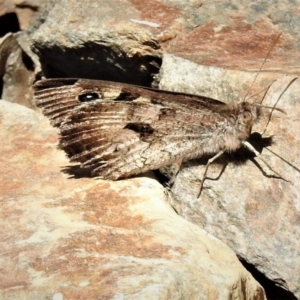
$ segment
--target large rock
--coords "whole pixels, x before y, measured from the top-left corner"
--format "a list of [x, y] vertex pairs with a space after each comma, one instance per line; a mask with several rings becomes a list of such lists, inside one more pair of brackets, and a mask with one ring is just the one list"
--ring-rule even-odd
[[178, 299], [265, 299], [264, 290], [244, 268], [232, 250], [220, 241], [208, 234], [202, 229], [184, 220], [174, 212], [167, 202], [167, 195], [155, 180], [147, 178], [139, 178], [116, 182], [103, 181], [89, 178], [72, 178], [67, 174], [62, 172], [62, 167], [70, 165], [63, 152], [56, 149], [57, 139], [57, 131], [50, 126], [48, 120], [33, 111], [16, 104], [0, 101], [1, 140], [5, 141], [0, 149], [1, 203], [0, 209], [1, 239], [0, 249], [1, 253], [0, 299]]
[[[243, 101], [245, 97], [265, 90], [273, 80], [277, 79], [264, 100], [264, 105], [273, 105], [290, 80], [299, 74], [299, 13], [288, 0], [273, 4], [254, 1], [246, 4], [229, 1], [220, 3], [176, 1], [117, 1], [85, 2], [84, 6], [78, 5], [73, 1], [53, 1], [53, 5], [43, 13], [30, 30], [33, 41], [33, 47], [40, 57], [44, 73], [48, 76], [60, 76], [97, 78], [149, 85], [153, 78], [160, 79], [160, 88], [203, 94], [224, 101]], [[249, 154], [242, 152], [237, 156], [224, 157], [210, 167], [208, 176], [218, 180], [206, 180], [200, 199], [196, 198], [206, 159], [186, 164], [179, 174], [172, 189], [174, 198], [171, 202], [179, 214], [204, 228], [230, 245], [249, 269], [262, 275], [256, 277], [267, 288], [266, 282], [274, 283], [267, 292], [270, 298], [295, 299], [295, 295], [300, 299], [299, 264], [299, 229], [296, 224], [299, 219], [299, 166], [298, 162], [299, 142], [299, 113], [298, 106], [299, 84], [297, 80], [284, 94], [278, 105], [286, 111], [287, 115], [275, 111], [263, 137], [273, 134], [275, 143], [267, 147], [269, 141], [266, 137], [261, 145], [262, 156], [274, 170], [294, 184], [278, 178], [267, 178], [276, 174], [263, 164], [258, 168]], [[263, 132], [268, 120], [266, 115], [254, 129], [259, 133]], [[274, 155], [269, 149], [281, 155], [290, 165]], [[259, 101], [261, 94], [249, 101]], [[163, 62], [159, 75], [155, 76]], [[281, 37], [274, 43], [281, 32]]]
[[[300, 251], [299, 247], [300, 229], [298, 225], [300, 217], [300, 168], [299, 163], [300, 135], [299, 128], [300, 112], [298, 102], [298, 96], [300, 92], [300, 81], [296, 79], [279, 100], [278, 107], [285, 109], [286, 114], [275, 110], [267, 127], [270, 109], [265, 109], [265, 114], [254, 128], [252, 144], [258, 146], [258, 150], [262, 151], [261, 156], [270, 166], [273, 171], [261, 161], [244, 151], [223, 157], [210, 166], [200, 198], [197, 197], [203, 172], [208, 159], [188, 162], [184, 164], [176, 179], [172, 189], [173, 199], [172, 204], [178, 213], [188, 220], [200, 226], [229, 245], [246, 264], [262, 274], [277, 286], [283, 288], [278, 290], [274, 287], [267, 291], [271, 299], [283, 293], [279, 299], [295, 299], [293, 294], [300, 296], [300, 260]], [[250, 72], [231, 71], [223, 69], [202, 67], [165, 54], [162, 67], [164, 79], [160, 82], [164, 88], [181, 87], [184, 81], [188, 81], [189, 89], [196, 93], [200, 90], [205, 94], [213, 93], [219, 99], [230, 102], [227, 92], [230, 88], [232, 81], [236, 85], [245, 86], [250, 85], [255, 75]], [[255, 83], [257, 87], [263, 88], [264, 83], [277, 79], [267, 94], [264, 100], [264, 105], [274, 106], [279, 97], [294, 77], [278, 73], [264, 73]], [[273, 136], [273, 143], [268, 147], [264, 147], [264, 143], [268, 143], [268, 136]], [[241, 88], [237, 88], [231, 98], [236, 98], [239, 91], [243, 92]], [[193, 70], [190, 74], [178, 72], [185, 69]], [[197, 77], [201, 73], [203, 82], [199, 83]], [[209, 90], [216, 86], [215, 91]]]
[[[149, 31], [130, 20], [137, 14], [134, 6], [128, 2], [115, 0], [111, 1], [92, 2], [81, 5], [65, 0], [60, 1], [54, 1], [50, 12], [44, 12], [41, 18], [42, 25], [36, 31], [32, 29], [33, 48], [39, 55], [45, 76], [54, 77], [67, 77], [99, 78], [134, 83], [140, 85], [150, 85], [161, 64], [161, 52], [159, 44], [151, 35]], [[38, 27], [38, 19], [32, 28]]]
[[[282, 37], [272, 52], [272, 58], [264, 68], [272, 70], [285, 69], [289, 72], [299, 72], [298, 61], [300, 43], [297, 37], [300, 28], [299, 19], [299, 13], [292, 2], [286, 0], [274, 3], [253, 1], [246, 4], [238, 1], [206, 2], [178, 0], [174, 1], [104, 1], [98, 2], [86, 0], [85, 5], [79, 5], [75, 2], [67, 0], [54, 0], [48, 10], [40, 19], [41, 26], [33, 34], [34, 47], [39, 51], [42, 62], [48, 75], [85, 76], [96, 78], [118, 79], [128, 82], [141, 82], [151, 74], [156, 72], [161, 56], [160, 46], [168, 53], [185, 58], [202, 65], [225, 67], [230, 69], [249, 70], [257, 70], [265, 58], [278, 34], [282, 32]], [[84, 70], [77, 69], [84, 65]], [[39, 27], [37, 22], [33, 28]], [[139, 79], [135, 78], [144, 75]]]

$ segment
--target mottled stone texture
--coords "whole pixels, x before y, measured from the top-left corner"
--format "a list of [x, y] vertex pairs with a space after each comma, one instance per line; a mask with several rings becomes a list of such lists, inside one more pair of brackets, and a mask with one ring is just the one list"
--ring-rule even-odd
[[[119, 299], [126, 296], [138, 299], [152, 296], [155, 288], [158, 298], [187, 299], [259, 299], [264, 297], [259, 287], [239, 265], [225, 246], [210, 237], [206, 240], [202, 229], [229, 245], [264, 287], [269, 299], [300, 299], [300, 275], [299, 223], [300, 219], [299, 110], [299, 79], [284, 94], [277, 105], [287, 113], [274, 112], [265, 132], [268, 110], [254, 129], [253, 143], [262, 151], [262, 157], [273, 169], [290, 182], [272, 177], [275, 173], [257, 159], [258, 164], [245, 152], [224, 157], [211, 166], [200, 199], [196, 198], [206, 159], [184, 164], [171, 190], [173, 195], [165, 199], [160, 186], [153, 181], [139, 178], [114, 183], [84, 178], [76, 179], [62, 173], [62, 167], [70, 165], [62, 152], [56, 150], [57, 131], [50, 128], [45, 119], [11, 104], [5, 106], [10, 122], [4, 127], [4, 106], [0, 110], [2, 118], [2, 140], [6, 142], [1, 148], [1, 177], [3, 224], [2, 253], [4, 284], [1, 290], [10, 299], [29, 296], [38, 299], [42, 293], [45, 297], [94, 298], [103, 293], [103, 297]], [[42, 12], [29, 29], [32, 49], [39, 55], [43, 74], [49, 77], [81, 77], [113, 80], [144, 85], [157, 85], [161, 88], [205, 95], [224, 101], [242, 101], [247, 96], [262, 92], [249, 100], [260, 101], [267, 87], [275, 80], [263, 103], [272, 107], [290, 81], [299, 74], [299, 43], [300, 15], [297, 5], [289, 1], [224, 1], [220, 2], [202, 1], [86, 1], [54, 0], [42, 4]], [[165, 203], [164, 199], [170, 202], [181, 217], [176, 216]], [[275, 135], [270, 147], [267, 135]], [[38, 63], [31, 53], [26, 49], [37, 67]], [[231, 261], [233, 275], [228, 275]], [[197, 225], [188, 224], [182, 217]], [[259, 138], [263, 132], [262, 144]]]
[[197, 226], [186, 221], [176, 214], [167, 202], [167, 197], [162, 187], [152, 179], [134, 179], [117, 182], [111, 182], [88, 178], [72, 178], [61, 169], [69, 163], [63, 152], [56, 149], [57, 139], [57, 131], [51, 127], [47, 119], [20, 105], [0, 101], [1, 140], [5, 142], [0, 150], [0, 190], [1, 255], [0, 299], [55, 299], [60, 296], [64, 299], [245, 299], [265, 299], [263, 289], [243, 267], [231, 249], [222, 242], [216, 239]]
[[[36, 107], [31, 86], [35, 79], [34, 69], [34, 65], [32, 60], [20, 46], [18, 42], [19, 33], [13, 34], [9, 33], [0, 40], [0, 76], [1, 80], [0, 89], [0, 97], [9, 101], [12, 102], [21, 104], [30, 108], [34, 108]], [[25, 41], [26, 37], [24, 36], [23, 40]]]
[[[267, 277], [266, 282], [272, 281], [283, 290], [270, 289], [271, 299], [294, 299], [293, 293], [299, 295], [300, 253], [299, 243], [300, 231], [299, 225], [300, 215], [300, 189], [299, 158], [300, 140], [299, 127], [300, 113], [298, 101], [300, 90], [300, 81], [296, 80], [289, 88], [280, 100], [278, 106], [284, 109], [286, 114], [275, 111], [267, 127], [269, 109], [265, 109], [265, 114], [254, 128], [250, 142], [261, 152], [261, 157], [269, 164], [273, 171], [262, 162], [245, 151], [240, 151], [234, 154], [224, 156], [209, 168], [203, 191], [199, 199], [196, 198], [207, 159], [192, 161], [184, 164], [176, 179], [172, 189], [174, 197], [172, 203], [177, 212], [186, 219], [194, 223], [225, 242], [233, 249], [242, 260], [247, 262]], [[190, 62], [181, 62], [185, 65], [191, 64], [191, 69], [195, 69], [197, 73], [222, 75], [211, 79], [206, 75], [204, 83], [196, 86], [207, 94], [212, 86], [217, 86], [215, 93], [219, 94], [219, 99], [230, 101], [226, 92], [230, 89], [231, 82], [244, 84], [251, 83], [253, 77], [251, 73], [193, 66]], [[294, 77], [279, 73], [264, 73], [255, 84], [263, 88], [263, 82], [272, 82], [273, 78], [277, 80], [272, 86], [265, 99], [263, 104], [273, 106], [280, 95]], [[185, 80], [189, 80], [189, 85], [197, 84], [195, 80], [190, 76], [181, 75], [178, 71], [180, 64], [179, 60], [168, 56], [164, 61], [163, 67], [166, 78], [172, 79], [163, 81], [164, 87], [178, 86]], [[237, 89], [232, 97], [234, 99], [240, 91], [243, 95], [244, 91]], [[273, 136], [273, 142], [271, 146], [266, 147], [270, 141], [269, 136]], [[286, 289], [291, 290], [285, 294]]]

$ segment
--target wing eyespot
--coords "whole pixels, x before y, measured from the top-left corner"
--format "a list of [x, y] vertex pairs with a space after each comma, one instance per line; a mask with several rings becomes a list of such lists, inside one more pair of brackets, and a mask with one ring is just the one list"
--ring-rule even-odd
[[100, 99], [100, 98], [99, 94], [92, 92], [90, 93], [85, 93], [78, 96], [78, 100], [81, 102], [87, 102], [94, 101]]

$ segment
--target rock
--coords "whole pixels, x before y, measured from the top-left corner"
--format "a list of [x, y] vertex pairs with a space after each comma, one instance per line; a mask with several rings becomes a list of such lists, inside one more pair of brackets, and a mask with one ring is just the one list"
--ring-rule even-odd
[[[272, 106], [293, 77], [299, 76], [299, 42], [296, 37], [299, 31], [299, 13], [288, 0], [268, 6], [263, 2], [238, 3], [230, 1], [220, 3], [175, 1], [167, 2], [116, 1], [86, 2], [86, 6], [74, 6], [74, 1], [55, 1], [29, 30], [33, 41], [33, 48], [40, 56], [43, 72], [48, 77], [85, 77], [120, 81], [149, 86], [153, 78], [160, 81], [160, 88], [205, 95], [224, 101], [240, 101], [251, 95], [263, 92], [249, 101], [259, 101], [272, 81], [276, 79], [263, 103]], [[299, 218], [299, 169], [298, 161], [299, 137], [299, 115], [297, 103], [299, 84], [296, 80], [284, 94], [278, 105], [286, 111], [287, 115], [275, 111], [262, 140], [262, 158], [283, 177], [290, 180], [294, 185], [281, 179], [266, 177], [275, 173], [259, 161], [261, 171], [253, 162], [253, 158], [246, 153], [225, 156], [210, 167], [208, 176], [216, 180], [206, 180], [200, 199], [196, 198], [206, 159], [187, 163], [178, 176], [172, 190], [174, 198], [171, 202], [180, 215], [220, 238], [234, 249], [247, 268], [258, 274], [262, 275], [273, 284], [267, 291], [268, 298], [280, 297], [286, 299], [300, 298], [299, 267], [299, 230], [296, 225]], [[260, 133], [253, 136], [259, 138], [269, 119], [265, 116], [252, 131]], [[266, 147], [271, 140], [265, 137], [274, 134], [274, 142], [270, 147]], [[290, 165], [274, 155], [268, 149], [280, 154]]]
[[174, 212], [167, 202], [167, 195], [164, 190], [155, 180], [147, 178], [138, 178], [115, 182], [106, 181], [89, 178], [75, 178], [61, 171], [69, 163], [63, 152], [57, 149], [57, 130], [51, 127], [47, 119], [33, 111], [17, 104], [0, 101], [1, 140], [6, 142], [0, 149], [1, 229], [1, 257], [0, 294], [1, 299], [68, 299], [72, 298], [95, 299], [254, 299], [266, 299], [262, 288], [244, 268], [235, 255], [225, 244], [208, 234], [202, 229], [184, 220]]
[[[300, 274], [299, 245], [300, 230], [297, 221], [300, 217], [299, 205], [300, 193], [300, 167], [298, 161], [298, 155], [300, 144], [299, 124], [300, 114], [297, 104], [297, 99], [300, 92], [300, 83], [297, 79], [284, 93], [278, 104], [287, 114], [275, 111], [265, 132], [269, 114], [265, 108], [265, 115], [253, 130], [259, 138], [264, 131], [263, 139], [268, 142], [268, 136], [273, 136], [274, 143], [269, 147], [262, 148], [261, 156], [270, 166], [274, 171], [270, 170], [264, 163], [241, 151], [235, 155], [224, 156], [210, 167], [200, 199], [196, 198], [200, 188], [200, 183], [207, 159], [189, 162], [183, 165], [182, 169], [179, 173], [171, 190], [174, 197], [172, 204], [180, 215], [203, 228], [229, 245], [241, 259], [254, 267], [277, 285], [290, 292], [283, 294], [283, 299], [295, 299], [292, 294], [299, 296], [299, 277], [295, 274]], [[212, 95], [218, 99], [228, 102], [236, 100], [241, 92], [240, 99], [244, 99], [245, 91], [242, 87], [250, 86], [256, 73], [237, 71], [211, 67], [202, 67], [175, 57], [165, 55], [163, 61], [161, 87], [167, 89], [190, 91], [207, 95]], [[273, 107], [279, 96], [294, 77], [279, 73], [270, 73], [264, 72], [255, 83], [257, 89], [261, 89], [273, 80], [277, 79], [271, 87], [262, 104]], [[275, 171], [283, 178], [268, 178], [268, 176], [276, 176]], [[188, 82], [187, 87], [183, 88], [183, 82]], [[190, 70], [183, 73], [179, 70]], [[273, 293], [271, 288], [267, 293]], [[201, 83], [199, 78], [201, 73]]]
[[[141, 65], [150, 73], [156, 73], [157, 69], [149, 68], [141, 62], [142, 57], [148, 55], [153, 63], [160, 65], [161, 50], [157, 49], [160, 45], [165, 52], [187, 59], [202, 65], [224, 67], [231, 69], [248, 70], [257, 70], [265, 58], [274, 40], [281, 31], [283, 36], [272, 51], [272, 59], [264, 66], [264, 70], [288, 69], [289, 73], [299, 72], [298, 68], [299, 42], [296, 37], [300, 26], [298, 22], [299, 12], [295, 11], [294, 4], [286, 0], [280, 2], [280, 4], [268, 5], [254, 1], [247, 4], [229, 1], [224, 1], [216, 3], [194, 1], [188, 2], [181, 0], [169, 2], [152, 1], [146, 3], [142, 1], [104, 1], [100, 3], [88, 2], [83, 6], [78, 7], [68, 0], [56, 0], [50, 8], [51, 13], [44, 16], [41, 21], [43, 25], [33, 34], [34, 45], [40, 53], [45, 70], [51, 76], [62, 74], [75, 76], [79, 72], [77, 68], [80, 58], [84, 63], [84, 68], [90, 73], [84, 73], [85, 76], [101, 79], [120, 79], [127, 82], [137, 82], [136, 76], [130, 73], [141, 74], [137, 66]], [[67, 49], [72, 49], [72, 57], [69, 51], [67, 56], [61, 51], [55, 47]], [[95, 65], [101, 68], [105, 67], [106, 72], [99, 70], [95, 70]], [[47, 62], [51, 60], [53, 66], [47, 68]], [[84, 47], [90, 51], [85, 53]], [[103, 55], [107, 58], [107, 62], [103, 59]], [[131, 64], [132, 59], [137, 65]], [[113, 62], [118, 65], [113, 67]], [[71, 58], [74, 64], [70, 63]]]
[[9, 99], [10, 102], [18, 103], [30, 108], [36, 108], [35, 104], [33, 100], [33, 94], [32, 85], [35, 79], [35, 67], [31, 58], [20, 46], [18, 39], [18, 34], [8, 34], [0, 40], [0, 77], [2, 80], [2, 84], [1, 95], [2, 99]]
[[19, 23], [20, 21], [20, 29], [22, 30], [26, 30], [31, 22], [36, 16], [38, 12], [49, 0], [15, 0], [13, 1], [16, 7], [16, 13], [18, 17]]
[[13, 1], [9, 0], [1, 0], [0, 3], [0, 16], [2, 16], [6, 14], [13, 13], [15, 9], [15, 5], [14, 5]]
[[45, 1], [46, 0], [13, 0], [14, 4], [18, 7], [28, 7], [32, 9], [33, 10], [38, 10], [42, 5]]
[[[161, 53], [159, 45], [153, 38], [149, 32], [130, 20], [135, 15], [132, 11], [133, 7], [129, 2], [111, 1], [91, 2], [79, 7], [66, 0], [55, 1], [42, 26], [32, 33], [33, 48], [39, 55], [44, 73], [48, 77], [71, 77], [94, 78], [135, 83], [139, 85], [150, 85], [161, 64]], [[65, 14], [67, 10], [69, 14], [67, 18]]]

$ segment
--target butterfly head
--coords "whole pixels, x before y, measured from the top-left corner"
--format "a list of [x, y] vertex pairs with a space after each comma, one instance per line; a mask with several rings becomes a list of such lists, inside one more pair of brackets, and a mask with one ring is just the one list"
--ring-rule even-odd
[[253, 125], [257, 122], [262, 115], [262, 111], [261, 107], [252, 104], [248, 102], [242, 102], [238, 104], [237, 104], [234, 109], [236, 118], [235, 119], [235, 124], [236, 134], [237, 138], [241, 141], [243, 141], [247, 140], [251, 133]]
[[262, 111], [261, 107], [254, 105], [248, 102], [242, 102], [241, 104], [240, 102], [240, 107], [238, 115], [238, 123], [244, 126], [246, 126], [252, 128], [252, 127], [259, 119], [262, 115]]
[[[236, 150], [241, 147], [242, 143], [248, 139], [251, 134], [252, 128], [253, 126], [258, 120], [261, 115], [261, 108], [250, 103], [245, 101], [245, 102], [236, 103], [232, 103], [224, 105], [217, 107], [216, 112], [221, 115], [220, 121], [220, 127], [221, 129], [217, 139], [219, 144], [228, 151], [231, 152]], [[220, 139], [221, 135], [224, 138]]]

